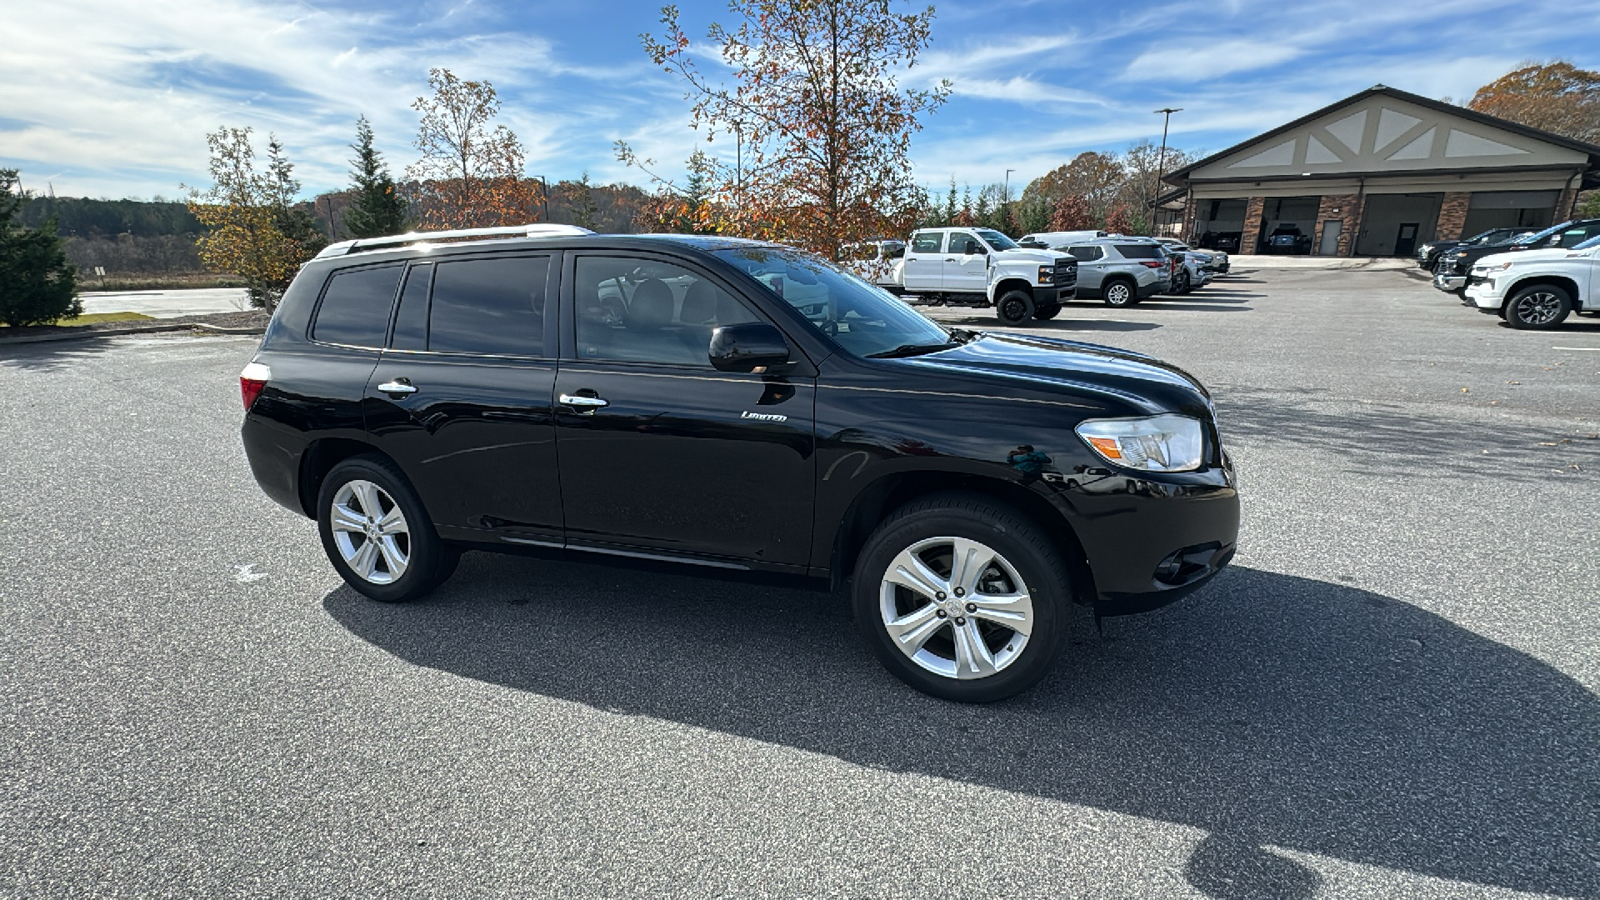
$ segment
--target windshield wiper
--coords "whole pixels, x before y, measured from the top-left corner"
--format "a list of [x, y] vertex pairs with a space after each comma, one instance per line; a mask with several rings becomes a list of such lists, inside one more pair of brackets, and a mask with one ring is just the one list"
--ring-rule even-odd
[[955, 340], [933, 344], [905, 344], [889, 350], [868, 354], [868, 358], [894, 358], [918, 355], [944, 350], [959, 345]]

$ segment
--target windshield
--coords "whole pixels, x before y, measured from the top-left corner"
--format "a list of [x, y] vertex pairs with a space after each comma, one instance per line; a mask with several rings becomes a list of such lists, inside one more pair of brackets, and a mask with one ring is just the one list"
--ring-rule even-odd
[[1016, 249], [1019, 245], [1002, 233], [989, 229], [977, 229], [976, 233], [994, 249], [1000, 251]]
[[951, 345], [953, 339], [947, 332], [887, 292], [813, 254], [785, 247], [742, 247], [713, 251], [714, 255], [744, 271], [806, 317], [811, 324], [853, 355], [868, 356], [884, 354], [910, 347], [936, 348]]
[[1574, 246], [1572, 249], [1577, 250], [1584, 250], [1600, 248], [1600, 235], [1596, 235]]
[[1512, 242], [1515, 245], [1526, 245], [1535, 243], [1550, 235], [1554, 234], [1566, 228], [1573, 223], [1570, 222], [1564, 222], [1547, 229], [1530, 234], [1525, 235]]

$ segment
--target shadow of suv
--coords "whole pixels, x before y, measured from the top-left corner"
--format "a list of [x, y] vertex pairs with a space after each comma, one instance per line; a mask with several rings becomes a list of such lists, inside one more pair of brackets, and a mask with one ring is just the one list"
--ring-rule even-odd
[[712, 237], [596, 235], [568, 226], [528, 226], [347, 242], [330, 247], [302, 269], [277, 309], [253, 360], [241, 374], [244, 446], [256, 480], [273, 500], [317, 520], [327, 557], [355, 591], [384, 602], [423, 596], [452, 574], [463, 548], [681, 563], [716, 572], [787, 576], [832, 589], [850, 581], [858, 628], [879, 659], [907, 684], [948, 699], [985, 702], [1013, 695], [1043, 678], [1061, 647], [1072, 603], [1112, 616], [1160, 607], [1203, 584], [1232, 558], [1238, 525], [1236, 486], [1206, 391], [1183, 371], [1140, 354], [1068, 341], [945, 330], [878, 289], [816, 257], [781, 245]]

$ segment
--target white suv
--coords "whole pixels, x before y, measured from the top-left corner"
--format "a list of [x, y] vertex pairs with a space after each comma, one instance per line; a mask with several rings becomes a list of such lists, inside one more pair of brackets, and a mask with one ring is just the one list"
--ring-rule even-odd
[[1465, 303], [1487, 313], [1499, 313], [1511, 327], [1521, 329], [1544, 329], [1556, 327], [1572, 312], [1600, 314], [1600, 235], [1570, 248], [1557, 248], [1487, 255], [1473, 265], [1467, 280]]

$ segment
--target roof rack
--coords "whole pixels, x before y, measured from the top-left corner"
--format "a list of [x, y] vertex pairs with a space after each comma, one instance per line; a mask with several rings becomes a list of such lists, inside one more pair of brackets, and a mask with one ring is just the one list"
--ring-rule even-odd
[[416, 243], [444, 240], [555, 236], [574, 236], [595, 234], [592, 230], [572, 225], [540, 223], [517, 226], [462, 229], [424, 232], [411, 232], [400, 235], [352, 240], [329, 245], [318, 254], [318, 258], [346, 255], [364, 251], [381, 249]]

